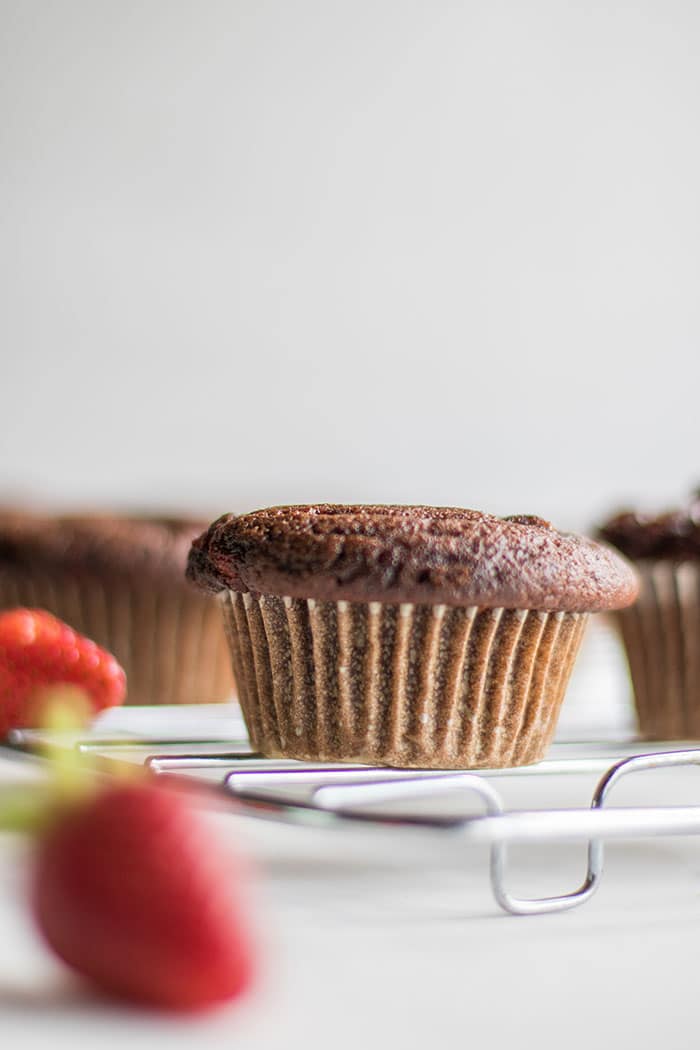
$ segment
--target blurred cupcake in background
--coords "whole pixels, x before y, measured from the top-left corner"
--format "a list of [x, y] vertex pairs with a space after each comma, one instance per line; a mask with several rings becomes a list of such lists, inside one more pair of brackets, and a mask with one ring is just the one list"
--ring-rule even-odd
[[647, 739], [700, 739], [700, 492], [696, 491], [685, 507], [655, 515], [626, 510], [610, 518], [599, 530], [599, 535], [632, 560], [638, 570], [641, 582], [639, 598], [633, 606], [617, 611], [614, 616], [625, 646], [631, 675], [640, 734]]
[[48, 610], [113, 653], [126, 670], [129, 704], [171, 704], [227, 700], [232, 692], [232, 679], [226, 642], [215, 601], [200, 593], [183, 577], [190, 543], [205, 525], [183, 518], [107, 515], [54, 516], [6, 509], [0, 512], [0, 610], [21, 606]]

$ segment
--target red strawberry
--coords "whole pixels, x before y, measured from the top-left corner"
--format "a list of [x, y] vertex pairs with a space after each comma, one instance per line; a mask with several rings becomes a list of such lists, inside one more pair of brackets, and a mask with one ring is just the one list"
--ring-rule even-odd
[[253, 970], [251, 941], [241, 899], [235, 895], [241, 880], [235, 861], [224, 854], [200, 824], [182, 794], [144, 782], [116, 782], [59, 812], [39, 839], [33, 898], [34, 911], [47, 942], [66, 963], [109, 993], [148, 1005], [192, 1011], [236, 996], [248, 987]]
[[76, 687], [86, 693], [94, 712], [121, 703], [125, 697], [126, 683], [124, 672], [112, 655], [50, 614], [41, 610], [15, 609], [0, 614], [0, 740], [11, 728], [35, 724], [46, 692], [58, 686]]

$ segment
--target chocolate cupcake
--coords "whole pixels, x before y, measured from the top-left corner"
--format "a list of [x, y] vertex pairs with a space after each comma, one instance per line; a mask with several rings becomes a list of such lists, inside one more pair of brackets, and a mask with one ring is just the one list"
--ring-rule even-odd
[[0, 514], [0, 610], [18, 606], [45, 608], [115, 654], [127, 673], [128, 704], [154, 704], [224, 700], [231, 695], [233, 686], [226, 643], [216, 603], [198, 592], [184, 578], [188, 547], [204, 523], [175, 519], [93, 515], [57, 517], [2, 510]]
[[346, 761], [407, 767], [462, 768], [507, 766], [539, 761], [550, 741], [588, 612], [633, 602], [637, 589], [634, 572], [617, 554], [589, 540], [560, 533], [536, 517], [499, 518], [469, 510], [422, 507], [317, 505], [273, 508], [238, 517], [226, 514], [191, 546], [188, 576], [206, 590], [220, 593], [240, 699], [254, 748], [264, 754], [316, 761]]
[[616, 547], [635, 563], [641, 582], [639, 599], [632, 607], [616, 612], [615, 620], [623, 640], [630, 668], [640, 734], [647, 739], [700, 739], [700, 493], [695, 493], [686, 507], [656, 515], [625, 511], [613, 516], [599, 531], [601, 537]]

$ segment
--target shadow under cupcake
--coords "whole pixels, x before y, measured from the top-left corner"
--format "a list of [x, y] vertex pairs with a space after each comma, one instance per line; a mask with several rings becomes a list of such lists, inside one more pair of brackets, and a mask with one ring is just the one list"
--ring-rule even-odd
[[224, 515], [192, 545], [187, 573], [202, 589], [220, 594], [239, 696], [253, 746], [262, 754], [314, 761], [339, 761], [422, 768], [471, 768], [519, 765], [541, 760], [550, 742], [588, 613], [628, 605], [638, 593], [635, 572], [616, 553], [590, 540], [560, 533], [542, 519], [527, 516], [502, 519], [470, 510], [422, 507], [315, 505], [273, 508], [238, 517]]

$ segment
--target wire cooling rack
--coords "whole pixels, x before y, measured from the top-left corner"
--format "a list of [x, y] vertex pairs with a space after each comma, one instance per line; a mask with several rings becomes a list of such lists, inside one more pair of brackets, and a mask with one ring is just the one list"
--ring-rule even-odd
[[[610, 791], [625, 777], [652, 770], [700, 766], [700, 744], [603, 741], [554, 744], [547, 759], [534, 766], [503, 770], [455, 771], [402, 770], [355, 765], [317, 764], [280, 759], [266, 759], [251, 752], [238, 711], [229, 709], [227, 717], [206, 719], [195, 710], [189, 725], [182, 711], [173, 719], [161, 708], [150, 723], [125, 732], [103, 724], [84, 737], [66, 733], [50, 742], [76, 748], [105, 770], [127, 763], [144, 763], [154, 776], [196, 779], [232, 802], [238, 815], [324, 829], [379, 828], [389, 835], [423, 836], [489, 847], [491, 888], [498, 905], [512, 915], [530, 915], [564, 911], [588, 901], [599, 887], [604, 867], [604, 841], [700, 834], [700, 805], [610, 806]], [[579, 841], [588, 844], [587, 868], [582, 883], [569, 893], [531, 899], [516, 896], [507, 889], [507, 849], [510, 844], [530, 845]], [[548, 778], [552, 786], [571, 773], [599, 776], [589, 807], [520, 809], [507, 808], [503, 798], [504, 784], [514, 778]], [[9, 740], [16, 753], [36, 756], [47, 741], [46, 734], [17, 730]], [[462, 802], [462, 813], [441, 802], [449, 796]]]

